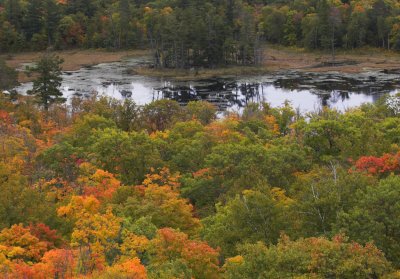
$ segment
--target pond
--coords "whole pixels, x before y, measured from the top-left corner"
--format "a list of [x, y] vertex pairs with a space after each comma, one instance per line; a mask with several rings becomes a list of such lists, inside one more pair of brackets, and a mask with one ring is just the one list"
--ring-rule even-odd
[[[139, 105], [147, 104], [152, 101], [165, 98], [175, 100], [183, 104], [195, 100], [206, 100], [217, 105], [221, 111], [226, 110], [239, 110], [250, 102], [267, 102], [275, 107], [280, 106], [286, 101], [291, 102], [292, 106], [303, 112], [315, 110], [323, 106], [328, 106], [342, 111], [369, 102], [374, 102], [385, 94], [396, 94], [400, 88], [400, 71], [379, 71], [356, 74], [346, 74], [334, 72], [326, 73], [307, 73], [289, 70], [260, 76], [228, 78], [221, 78], [193, 81], [177, 81], [159, 78], [139, 76], [131, 74], [129, 70], [135, 67], [149, 63], [149, 58], [143, 57], [141, 58], [128, 58], [120, 62], [105, 63], [83, 68], [77, 71], [63, 72], [63, 78], [62, 91], [65, 97], [77, 96], [83, 98], [88, 97], [95, 92], [118, 99], [131, 98]], [[21, 94], [32, 88], [32, 83], [25, 83], [16, 88]]]

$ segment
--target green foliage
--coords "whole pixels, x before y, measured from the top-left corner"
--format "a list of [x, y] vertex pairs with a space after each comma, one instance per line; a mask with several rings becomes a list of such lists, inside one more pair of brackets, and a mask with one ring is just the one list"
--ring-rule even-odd
[[323, 238], [314, 238], [300, 239], [296, 241], [291, 241], [287, 236], [283, 235], [280, 239], [278, 245], [267, 246], [261, 242], [254, 244], [247, 244], [240, 246], [239, 250], [241, 255], [234, 258], [228, 259], [225, 265], [226, 273], [226, 278], [245, 278], [247, 279], [266, 278], [345, 278], [349, 279], [356, 278], [381, 278], [381, 276], [389, 274], [391, 270], [390, 264], [384, 257], [383, 253], [377, 249], [374, 245], [368, 244], [364, 246], [354, 243], [348, 242], [343, 236], [339, 235], [330, 240]]
[[193, 278], [192, 272], [185, 262], [181, 260], [177, 260], [169, 261], [157, 266], [150, 266], [149, 269], [149, 278], [152, 279], [167, 279], [174, 278], [185, 279], [189, 279]]
[[149, 239], [153, 239], [156, 235], [157, 231], [157, 227], [152, 223], [150, 215], [145, 217], [142, 217], [138, 219], [133, 222], [131, 218], [126, 222], [126, 228], [130, 231], [137, 235], [142, 236], [144, 236]]
[[[161, 278], [397, 278], [400, 254], [399, 221], [400, 179], [398, 175], [399, 129], [398, 96], [387, 97], [376, 103], [343, 112], [328, 109], [304, 115], [295, 112], [288, 102], [278, 109], [266, 104], [250, 104], [241, 115], [230, 115], [216, 120], [214, 108], [209, 103], [192, 103], [187, 107], [181, 107], [174, 101], [160, 101], [144, 106], [138, 106], [132, 102], [101, 98], [71, 104], [71, 112], [63, 105], [55, 103], [47, 113], [33, 104], [34, 97], [24, 96], [13, 102], [0, 94], [0, 229], [4, 229], [0, 234], [0, 277], [35, 278]], [[62, 249], [52, 249], [59, 246], [56, 232], [38, 222], [57, 229], [64, 241]], [[283, 233], [290, 235], [291, 241]]]
[[349, 174], [347, 171], [331, 162], [330, 167], [320, 167], [304, 174], [299, 175], [297, 181], [291, 186], [289, 195], [296, 200], [291, 209], [298, 218], [300, 227], [297, 233], [302, 236], [331, 235], [338, 218], [339, 212], [349, 210], [353, 204], [358, 200], [354, 194], [355, 192], [366, 189], [366, 187], [374, 185], [377, 181], [373, 178], [358, 174]]
[[217, 109], [215, 106], [210, 103], [206, 102], [189, 102], [185, 109], [187, 113], [189, 119], [196, 119], [202, 123], [203, 125], [207, 125], [211, 123], [212, 121], [216, 119], [216, 115]]
[[277, 188], [271, 190], [266, 186], [261, 190], [247, 190], [228, 202], [226, 206], [217, 205], [217, 213], [213, 216], [206, 218], [204, 221], [205, 228], [203, 232], [204, 238], [211, 244], [216, 247], [221, 247], [225, 256], [234, 256], [237, 252], [237, 245], [241, 243], [262, 241], [269, 244], [276, 243], [279, 237], [280, 232], [286, 228], [289, 221], [287, 208], [292, 201], [286, 197], [283, 191]]
[[13, 88], [14, 87], [18, 84], [17, 79], [17, 72], [11, 68], [7, 66], [4, 60], [0, 58], [0, 90], [4, 90]]
[[161, 166], [160, 156], [155, 144], [151, 140], [147, 134], [134, 132], [129, 133], [114, 129], [97, 130], [92, 136], [92, 140], [93, 144], [90, 149], [91, 153], [90, 158], [96, 165], [112, 173], [117, 171], [122, 182], [128, 184], [138, 184], [144, 179], [145, 174], [149, 173], [151, 168], [156, 168]]
[[257, 1], [248, 0], [244, 1], [198, 1], [194, 0], [178, 1], [135, 1], [121, 0], [108, 2], [91, 0], [85, 1], [59, 1], [53, 0], [39, 1], [5, 0], [0, 3], [4, 11], [0, 17], [0, 51], [12, 52], [26, 50], [43, 50], [49, 47], [60, 49], [79, 48], [92, 48], [119, 49], [147, 47], [153, 50], [155, 66], [168, 68], [211, 67], [231, 64], [252, 65], [261, 63], [263, 59], [262, 44], [264, 40], [273, 43], [317, 49], [332, 50], [333, 59], [336, 47], [350, 49], [367, 45], [387, 49], [400, 50], [399, 14], [400, 10], [396, 2], [379, 0], [373, 1], [362, 0], [356, 1], [295, 1], [279, 0]]
[[61, 73], [61, 65], [64, 61], [57, 56], [47, 54], [42, 56], [35, 67], [31, 68], [29, 71], [35, 73], [39, 76], [33, 81], [33, 89], [27, 92], [29, 93], [27, 94], [36, 96], [38, 103], [43, 106], [45, 110], [48, 110], [51, 104], [55, 103], [64, 102], [66, 101], [60, 89], [61, 84], [62, 80]]
[[27, 178], [19, 173], [14, 171], [2, 163], [0, 163], [0, 190], [2, 194], [0, 196], [0, 228], [7, 228], [15, 224], [27, 224], [35, 222], [44, 222], [51, 225], [56, 225], [55, 210], [54, 205], [47, 201], [45, 195], [39, 191], [28, 186]]
[[356, 110], [351, 113], [343, 115], [336, 111], [328, 109], [324, 109], [321, 113], [316, 114], [312, 114], [309, 122], [300, 121], [295, 124], [299, 137], [301, 137], [306, 145], [312, 148], [315, 157], [323, 161], [327, 162], [340, 156], [344, 159], [353, 158], [357, 158], [363, 155], [374, 155], [390, 151], [390, 144], [385, 138], [379, 122], [377, 123], [373, 116], [370, 116], [366, 113]]
[[144, 106], [142, 113], [146, 127], [149, 132], [160, 131], [167, 129], [173, 125], [178, 119], [177, 118], [182, 114], [182, 110], [178, 103], [170, 100], [163, 99], [158, 101], [153, 102]]
[[397, 176], [392, 176], [380, 181], [378, 185], [369, 186], [363, 191], [358, 191], [356, 199], [352, 208], [341, 213], [336, 226], [338, 230], [345, 232], [353, 239], [361, 243], [372, 241], [384, 252], [388, 259], [392, 260], [397, 267], [400, 264], [398, 260], [399, 258], [399, 241], [397, 233], [400, 225], [396, 216], [399, 214], [400, 178]]

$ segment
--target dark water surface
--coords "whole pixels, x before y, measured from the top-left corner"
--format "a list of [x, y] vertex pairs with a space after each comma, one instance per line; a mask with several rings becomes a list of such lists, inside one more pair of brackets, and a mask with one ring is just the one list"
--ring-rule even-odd
[[[400, 88], [400, 72], [392, 71], [369, 72], [358, 74], [345, 74], [333, 72], [329, 73], [306, 73], [294, 71], [285, 71], [261, 76], [211, 79], [206, 80], [178, 82], [176, 81], [129, 74], [129, 70], [136, 66], [149, 63], [147, 57], [141, 58], [128, 58], [121, 62], [105, 63], [71, 72], [64, 72], [63, 77], [62, 91], [66, 97], [76, 96], [87, 97], [94, 92], [119, 99], [131, 98], [138, 104], [145, 104], [155, 100], [165, 98], [175, 100], [183, 104], [195, 100], [206, 100], [215, 104], [222, 110], [239, 110], [249, 102], [269, 102], [274, 107], [282, 105], [286, 100], [291, 102], [294, 107], [304, 111], [311, 111], [326, 105], [341, 110], [357, 106], [363, 103], [377, 101], [383, 94], [396, 94]], [[17, 87], [18, 92], [24, 93], [33, 86], [30, 82]]]

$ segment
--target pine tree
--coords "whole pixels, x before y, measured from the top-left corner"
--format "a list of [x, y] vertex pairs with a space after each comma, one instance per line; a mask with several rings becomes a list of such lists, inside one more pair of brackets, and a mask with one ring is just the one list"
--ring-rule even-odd
[[62, 82], [61, 71], [61, 64], [63, 63], [63, 59], [59, 58], [58, 56], [46, 54], [40, 60], [34, 68], [29, 71], [38, 74], [38, 78], [33, 82], [33, 89], [27, 92], [29, 95], [33, 95], [37, 97], [38, 103], [43, 106], [46, 111], [47, 111], [52, 103], [59, 102], [64, 102], [67, 100], [61, 96], [63, 96], [62, 92], [60, 91], [60, 87]]
[[39, 0], [32, 0], [28, 2], [27, 7], [26, 16], [24, 20], [24, 31], [27, 39], [30, 41], [34, 34], [35, 34], [39, 33], [42, 29], [43, 24], [42, 23], [42, 7], [43, 1]]
[[60, 18], [59, 13], [60, 12], [57, 5], [54, 0], [45, 0], [44, 3], [44, 27], [47, 37], [49, 45], [54, 41], [54, 37], [59, 21]]

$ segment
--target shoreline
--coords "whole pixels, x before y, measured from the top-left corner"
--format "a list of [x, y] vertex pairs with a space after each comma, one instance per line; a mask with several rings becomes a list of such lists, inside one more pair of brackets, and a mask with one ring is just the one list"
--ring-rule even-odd
[[317, 51], [312, 52], [302, 49], [277, 46], [266, 47], [265, 56], [265, 61], [264, 66], [276, 71], [283, 70], [294, 70], [313, 73], [326, 72], [355, 73], [361, 73], [371, 71], [378, 71], [400, 69], [400, 52], [397, 52], [374, 48], [363, 48], [352, 50], [338, 50], [335, 56], [335, 62], [338, 65], [329, 65], [332, 61], [332, 56], [329, 52]]
[[259, 75], [291, 70], [296, 71], [312, 73], [318, 73], [337, 72], [345, 74], [358, 74], [373, 71], [377, 72], [386, 70], [388, 71], [397, 70], [400, 74], [400, 53], [379, 49], [367, 48], [348, 51], [341, 50], [336, 53], [335, 61], [332, 61], [332, 57], [330, 53], [319, 51], [311, 52], [303, 49], [291, 48], [279, 46], [267, 46], [264, 51], [265, 59], [263, 64], [258, 66], [229, 66], [212, 69], [203, 68], [191, 69], [161, 69], [141, 67], [131, 69], [132, 74], [155, 77], [174, 79], [180, 81], [205, 79], [219, 77], [219, 78], [230, 77]]
[[[400, 73], [400, 53], [379, 49], [367, 48], [348, 51], [340, 50], [337, 52], [335, 65], [330, 65], [332, 58], [329, 53], [320, 51], [311, 52], [303, 49], [285, 47], [272, 45], [273, 46], [266, 46], [264, 52], [265, 59], [263, 64], [258, 66], [233, 66], [219, 67], [212, 69], [205, 68], [189, 69], [158, 69], [147, 67], [138, 67], [129, 69], [132, 75], [138, 75], [174, 79], [180, 81], [206, 79], [218, 77], [222, 78], [226, 77], [249, 76], [268, 74], [280, 71], [291, 70], [314, 73], [338, 72], [341, 73], [359, 73], [371, 71], [398, 70]], [[85, 67], [105, 63], [117, 62], [127, 57], [133, 57], [146, 56], [150, 55], [150, 50], [127, 50], [114, 52], [98, 49], [89, 49], [87, 50], [77, 50], [55, 51], [54, 53], [64, 59], [62, 67], [64, 71], [75, 71]], [[25, 52], [27, 53], [2, 54], [8, 66], [17, 69], [21, 69], [24, 64], [33, 62], [39, 58], [44, 52]], [[25, 75], [23, 71], [19, 71], [18, 80], [21, 83], [32, 81], [33, 78]]]
[[[92, 48], [87, 50], [76, 50], [54, 51], [53, 53], [64, 59], [62, 66], [62, 71], [75, 71], [84, 67], [97, 65], [103, 63], [109, 63], [121, 61], [124, 57], [144, 56], [149, 55], [149, 50], [131, 50], [117, 51], [113, 52], [99, 49], [93, 50]], [[21, 69], [24, 64], [31, 63], [38, 60], [45, 52], [25, 52], [23, 53], [13, 53], [0, 55], [5, 59], [7, 65], [15, 69]], [[32, 81], [34, 77], [29, 77], [22, 71], [18, 71], [18, 82], [23, 83]]]

